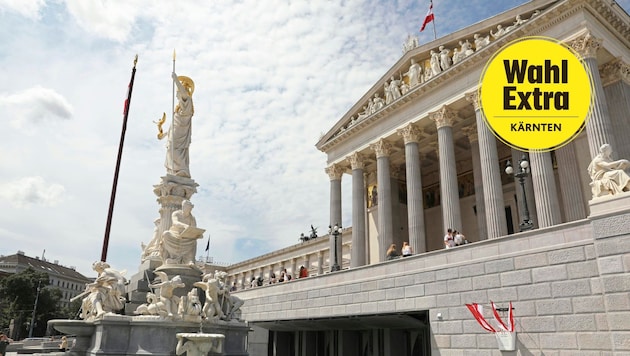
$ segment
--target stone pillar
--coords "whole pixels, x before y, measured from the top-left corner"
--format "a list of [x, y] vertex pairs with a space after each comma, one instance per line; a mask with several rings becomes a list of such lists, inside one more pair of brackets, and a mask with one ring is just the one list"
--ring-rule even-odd
[[378, 228], [379, 256], [379, 261], [384, 261], [386, 251], [393, 242], [393, 231], [391, 187], [390, 166], [389, 156], [392, 148], [391, 144], [382, 139], [377, 142], [369, 146], [376, 152], [377, 162], [377, 175], [378, 197], [378, 220], [377, 224]]
[[292, 258], [291, 261], [290, 267], [291, 269], [290, 274], [291, 274], [293, 278], [297, 278], [297, 258]]
[[[343, 173], [343, 169], [339, 164], [334, 164], [326, 168], [326, 172], [329, 176], [330, 180], [330, 225], [333, 226], [337, 224], [341, 227], [342, 221], [341, 196], [341, 178]], [[329, 247], [331, 259], [331, 265], [332, 267], [334, 256], [335, 242], [333, 236], [329, 233]], [[341, 255], [337, 254], [337, 264], [341, 267]], [[337, 240], [337, 251], [341, 251], [341, 241]]]
[[600, 75], [608, 105], [609, 112], [616, 143], [618, 147], [613, 147], [613, 156], [619, 158], [630, 159], [630, 65], [624, 62], [620, 59], [616, 59], [609, 62], [600, 68]]
[[360, 153], [356, 152], [348, 157], [352, 170], [352, 243], [350, 263], [350, 267], [356, 267], [366, 265], [366, 221], [365, 216], [366, 208], [365, 195], [364, 166], [364, 157]]
[[324, 272], [323, 266], [324, 262], [324, 255], [323, 251], [318, 251], [317, 255], [318, 259], [318, 275], [322, 275]]
[[477, 126], [471, 126], [464, 129], [465, 134], [467, 135], [471, 147], [471, 151], [474, 183], [476, 215], [478, 227], [478, 239], [481, 240], [487, 239], [486, 213], [485, 210], [484, 194], [481, 163], [477, 130]]
[[305, 254], [303, 257], [303, 261], [302, 265], [308, 270], [310, 269], [310, 258], [309, 254]]
[[[532, 223], [532, 230], [539, 227], [536, 209], [533, 183], [530, 175], [524, 182], [526, 198], [530, 220]], [[518, 214], [519, 220], [515, 224], [515, 228], [523, 222], [524, 202], [522, 198], [522, 188], [518, 179], [514, 176], [515, 192], [518, 204]], [[515, 149], [511, 149], [511, 161], [516, 171], [518, 163], [522, 158], [524, 154], [529, 163], [530, 162], [529, 153], [521, 151]], [[530, 171], [531, 173], [531, 166]]]
[[529, 158], [530, 158], [531, 176], [534, 189], [536, 210], [538, 218], [539, 227], [542, 228], [552, 226], [561, 223], [560, 210], [551, 157], [549, 152], [540, 152], [530, 151]]
[[452, 126], [456, 117], [456, 112], [444, 106], [439, 110], [429, 114], [429, 118], [435, 122], [437, 127], [439, 151], [441, 204], [444, 231], [449, 228], [458, 229], [462, 229], [457, 179], [457, 175]]
[[580, 180], [580, 174], [577, 163], [577, 159], [575, 151], [575, 143], [573, 141], [558, 149], [555, 152], [558, 168], [559, 179], [563, 205], [565, 214], [566, 222], [582, 219], [587, 217], [585, 203], [582, 191], [583, 187]]
[[478, 143], [482, 172], [483, 190], [486, 215], [486, 222], [488, 238], [495, 238], [507, 235], [507, 227], [500, 169], [496, 142], [496, 138], [490, 131], [484, 120], [483, 113], [480, 109], [478, 98], [478, 91], [466, 94], [466, 98], [474, 107], [476, 119], [478, 138]]
[[[272, 278], [272, 273], [275, 274], [274, 269], [274, 264], [270, 264], [268, 267], [268, 281], [267, 283], [271, 282]], [[280, 275], [276, 275], [276, 282], [277, 280], [279, 276]]]
[[601, 45], [602, 41], [591, 36], [590, 32], [588, 32], [576, 39], [572, 40], [569, 44], [583, 59], [587, 69], [591, 74], [593, 103], [591, 106], [591, 114], [586, 124], [586, 129], [591, 157], [595, 157], [599, 151], [599, 147], [605, 143], [609, 144], [614, 148], [616, 144], [606, 98], [599, 73], [596, 54]]
[[406, 177], [407, 197], [408, 222], [409, 236], [409, 243], [414, 253], [419, 253], [426, 252], [426, 241], [424, 217], [423, 201], [420, 157], [418, 143], [422, 132], [414, 125], [410, 123], [404, 128], [398, 131], [399, 135], [403, 136], [405, 147]]

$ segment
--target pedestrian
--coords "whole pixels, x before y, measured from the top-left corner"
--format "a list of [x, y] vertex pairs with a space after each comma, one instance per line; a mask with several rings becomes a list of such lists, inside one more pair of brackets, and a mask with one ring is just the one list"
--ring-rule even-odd
[[453, 230], [450, 228], [447, 229], [447, 233], [444, 237], [444, 244], [446, 249], [448, 249], [454, 247], [454, 241]]

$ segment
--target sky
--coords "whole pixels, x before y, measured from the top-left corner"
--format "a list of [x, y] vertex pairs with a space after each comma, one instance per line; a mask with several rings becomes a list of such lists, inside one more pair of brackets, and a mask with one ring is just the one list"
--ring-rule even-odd
[[[0, 255], [12, 255], [19, 250], [73, 267], [92, 278], [91, 263], [100, 259], [123, 118], [123, 107], [135, 54], [139, 56], [124, 145], [107, 258], [112, 267], [132, 275], [138, 271], [142, 244], [150, 242], [159, 207], [152, 189], [165, 173], [165, 141], [158, 141], [155, 121], [171, 110], [173, 53], [176, 49], [176, 74], [189, 76], [195, 81], [193, 129], [189, 160], [192, 177], [200, 186], [192, 199], [197, 225], [208, 230], [198, 244], [197, 255], [228, 265], [298, 243], [300, 233], [308, 234], [312, 223], [322, 237], [329, 226], [329, 183], [325, 154], [314, 148], [316, 143], [402, 55], [402, 44], [409, 34], [418, 36], [420, 44], [433, 40], [432, 26], [418, 33], [429, 6], [429, 0], [364, 1], [360, 0], [318, 1], [264, 0], [169, 1], [137, 0], [0, 0], [0, 67], [3, 73], [0, 88], [2, 135], [0, 145]], [[434, 0], [435, 24], [438, 38], [526, 2], [522, 0]], [[351, 226], [350, 179], [346, 176], [343, 181], [343, 227]], [[630, 0], [617, 2], [628, 12]], [[210, 252], [204, 252], [210, 235]]]

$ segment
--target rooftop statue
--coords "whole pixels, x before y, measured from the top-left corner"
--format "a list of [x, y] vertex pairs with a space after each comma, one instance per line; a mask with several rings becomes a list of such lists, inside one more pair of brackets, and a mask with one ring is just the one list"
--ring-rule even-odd
[[161, 243], [161, 255], [162, 259], [165, 264], [190, 264], [194, 265], [197, 245], [197, 240], [203, 237], [204, 229], [200, 229], [196, 227], [196, 220], [191, 212], [194, 205], [188, 200], [182, 201], [182, 209], [172, 212], [172, 224], [169, 230], [165, 231], [162, 235]]
[[412, 58], [411, 60], [411, 64], [408, 71], [404, 73], [408, 78], [409, 82], [408, 86], [412, 88], [421, 83], [422, 79], [422, 69], [420, 65]]
[[603, 144], [599, 150], [599, 154], [596, 155], [588, 166], [588, 172], [592, 180], [591, 187], [594, 198], [609, 195], [615, 195], [626, 191], [630, 191], [630, 178], [625, 170], [630, 168], [630, 161], [624, 159], [613, 161], [611, 157], [612, 151], [612, 147], [608, 144]]

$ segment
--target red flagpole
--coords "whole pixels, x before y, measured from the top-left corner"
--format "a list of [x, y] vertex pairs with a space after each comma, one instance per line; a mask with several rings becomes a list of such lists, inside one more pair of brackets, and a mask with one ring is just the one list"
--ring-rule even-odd
[[124, 104], [124, 113], [121, 135], [118, 152], [110, 201], [103, 244], [101, 257], [101, 261], [105, 262], [106, 261], [113, 213], [114, 204], [121, 161], [128, 116], [129, 108], [131, 101], [134, 80], [136, 71], [136, 66], [138, 57], [136, 54], [134, 61], [130, 82], [128, 88], [128, 94]]

